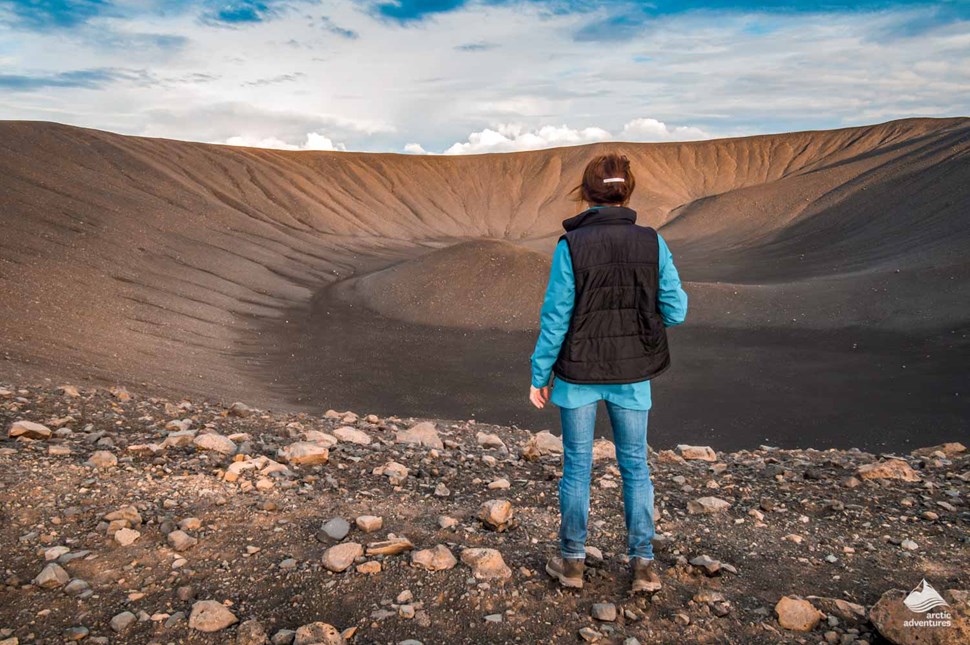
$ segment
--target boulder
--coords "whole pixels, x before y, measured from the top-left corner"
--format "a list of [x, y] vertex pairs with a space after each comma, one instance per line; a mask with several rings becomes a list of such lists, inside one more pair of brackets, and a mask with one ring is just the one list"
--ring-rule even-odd
[[918, 457], [928, 457], [938, 452], [943, 454], [945, 457], [950, 458], [963, 454], [967, 449], [962, 443], [956, 442], [949, 442], [939, 445], [921, 448], [912, 451], [910, 455]]
[[779, 623], [783, 628], [795, 631], [807, 632], [813, 630], [823, 617], [822, 613], [816, 608], [808, 600], [794, 596], [783, 596], [776, 605], [775, 610]]
[[396, 436], [395, 442], [442, 450], [444, 446], [434, 423], [430, 422], [421, 422], [404, 431], [399, 431]]
[[476, 433], [476, 440], [479, 446], [488, 449], [502, 449], [506, 448], [504, 441], [497, 435], [481, 432]]
[[461, 561], [471, 568], [474, 578], [481, 580], [505, 581], [512, 577], [512, 571], [506, 564], [499, 550], [488, 548], [466, 548], [461, 553]]
[[198, 435], [193, 440], [193, 444], [197, 449], [202, 450], [214, 451], [222, 454], [229, 455], [235, 454], [237, 447], [235, 443], [229, 438], [217, 433], [207, 433]]
[[8, 439], [20, 438], [38, 440], [46, 440], [50, 438], [52, 434], [50, 428], [41, 424], [24, 420], [13, 422], [8, 431]]
[[292, 645], [344, 645], [346, 641], [338, 629], [331, 625], [323, 622], [316, 622], [306, 625], [304, 625], [297, 629]]
[[676, 446], [677, 453], [683, 460], [698, 460], [710, 462], [717, 462], [717, 456], [714, 450], [708, 446], [696, 446], [685, 444], [680, 444]]
[[202, 600], [194, 603], [189, 619], [189, 628], [203, 632], [215, 632], [226, 628], [238, 621], [237, 617], [223, 604], [213, 600]]
[[95, 452], [91, 455], [86, 463], [90, 466], [96, 468], [108, 468], [116, 466], [119, 461], [113, 452], [101, 450]]
[[868, 612], [869, 619], [879, 633], [888, 641], [897, 645], [953, 645], [970, 643], [970, 606], [967, 602], [966, 592], [947, 590], [939, 595], [949, 604], [931, 608], [923, 612], [912, 611], [902, 602], [910, 593], [902, 590], [892, 589], [885, 592]]
[[54, 562], [49, 562], [42, 570], [34, 580], [33, 582], [36, 586], [47, 589], [57, 588], [63, 586], [69, 582], [70, 576], [61, 566]]
[[329, 459], [329, 450], [324, 446], [314, 442], [296, 442], [283, 447], [278, 452], [278, 456], [283, 460], [292, 465], [304, 466], [326, 464]]
[[600, 438], [594, 441], [592, 449], [592, 457], [594, 462], [597, 462], [607, 460], [616, 460], [616, 452], [615, 445], [610, 440]]
[[373, 439], [365, 432], [349, 426], [343, 426], [334, 430], [333, 434], [339, 441], [361, 445], [369, 445]]
[[323, 566], [330, 571], [337, 573], [343, 572], [351, 566], [356, 558], [364, 555], [364, 549], [362, 545], [354, 542], [345, 542], [329, 548], [324, 552], [322, 562]]
[[860, 467], [857, 472], [857, 476], [864, 480], [879, 479], [893, 479], [911, 482], [921, 481], [919, 475], [912, 469], [908, 463], [900, 459], [888, 459], [888, 460], [866, 464]]
[[411, 562], [413, 566], [425, 569], [429, 571], [439, 571], [452, 569], [457, 564], [457, 560], [451, 551], [444, 544], [440, 544], [432, 548], [413, 552], [411, 556]]
[[708, 496], [688, 501], [687, 508], [689, 514], [697, 514], [716, 513], [725, 511], [731, 507], [731, 503], [726, 500], [712, 496]]
[[509, 528], [513, 513], [513, 508], [510, 500], [500, 499], [489, 500], [482, 504], [478, 516], [485, 526], [494, 530], [501, 532]]

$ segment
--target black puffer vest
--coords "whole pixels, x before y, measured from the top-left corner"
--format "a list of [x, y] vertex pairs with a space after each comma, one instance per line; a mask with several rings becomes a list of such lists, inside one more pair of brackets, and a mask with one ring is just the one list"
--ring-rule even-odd
[[630, 383], [653, 378], [669, 367], [670, 361], [665, 326], [658, 311], [659, 249], [657, 233], [654, 229], [635, 225], [636, 211], [625, 207], [606, 206], [591, 208], [563, 222], [566, 232], [561, 238], [568, 242], [575, 279], [575, 303], [568, 331], [553, 370], [557, 377], [569, 382], [593, 384]]

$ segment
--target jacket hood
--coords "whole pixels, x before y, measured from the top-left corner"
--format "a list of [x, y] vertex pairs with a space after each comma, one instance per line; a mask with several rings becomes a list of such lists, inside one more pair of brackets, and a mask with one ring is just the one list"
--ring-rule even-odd
[[635, 224], [637, 215], [635, 210], [622, 206], [595, 206], [563, 221], [563, 227], [567, 232], [588, 225], [611, 224]]

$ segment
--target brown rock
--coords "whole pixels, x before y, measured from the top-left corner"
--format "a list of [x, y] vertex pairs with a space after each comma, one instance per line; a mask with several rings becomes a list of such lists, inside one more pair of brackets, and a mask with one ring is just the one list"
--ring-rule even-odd
[[695, 514], [716, 513], [725, 511], [731, 507], [731, 503], [726, 500], [717, 497], [708, 496], [688, 501], [687, 507], [688, 513]]
[[717, 461], [717, 456], [715, 451], [709, 446], [696, 446], [685, 444], [679, 444], [676, 448], [677, 452], [682, 459], [687, 460], [698, 460], [712, 462]]
[[356, 518], [355, 522], [358, 528], [365, 533], [371, 533], [380, 530], [383, 526], [383, 520], [381, 517], [368, 515], [364, 515]]
[[407, 430], [398, 432], [395, 439], [396, 443], [401, 443], [442, 450], [444, 446], [434, 423], [430, 422], [421, 422]]
[[42, 588], [51, 589], [63, 586], [69, 582], [70, 577], [66, 571], [56, 563], [52, 562], [47, 564], [34, 580], [33, 583]]
[[343, 426], [334, 430], [333, 434], [339, 441], [357, 444], [358, 445], [369, 445], [373, 439], [365, 432], [349, 426]]
[[869, 619], [883, 637], [890, 642], [899, 645], [962, 645], [970, 642], [970, 607], [966, 600], [965, 593], [957, 590], [947, 590], [940, 594], [949, 605], [934, 607], [925, 612], [913, 612], [903, 602], [909, 593], [903, 590], [893, 589], [884, 593], [869, 611]]
[[508, 528], [513, 515], [513, 508], [510, 501], [503, 499], [487, 500], [481, 507], [478, 516], [485, 526], [501, 532]]
[[101, 450], [93, 453], [89, 458], [87, 462], [88, 465], [97, 468], [108, 468], [116, 466], [118, 462], [117, 457], [112, 452]]
[[333, 626], [329, 624], [321, 622], [315, 622], [307, 625], [304, 625], [297, 629], [294, 639], [293, 645], [344, 645], [346, 642], [340, 631]]
[[205, 450], [214, 451], [222, 454], [229, 455], [235, 454], [237, 447], [235, 443], [229, 438], [217, 433], [207, 433], [198, 435], [193, 440], [193, 445], [199, 450]]
[[824, 615], [807, 600], [792, 596], [785, 596], [780, 599], [774, 608], [778, 618], [779, 625], [786, 629], [805, 632], [812, 631]]
[[194, 603], [189, 619], [189, 628], [203, 632], [215, 632], [226, 628], [238, 621], [237, 617], [223, 604], [213, 600], [205, 600]]
[[364, 555], [364, 549], [362, 545], [354, 542], [346, 542], [334, 546], [327, 549], [324, 553], [322, 563], [325, 568], [336, 573], [343, 572], [351, 566], [356, 558]]
[[910, 455], [920, 457], [928, 457], [937, 452], [941, 452], [948, 458], [954, 457], [966, 452], [966, 448], [962, 443], [956, 442], [949, 442], [939, 445], [921, 448], [912, 451]]
[[396, 537], [383, 541], [368, 543], [366, 551], [366, 555], [395, 555], [412, 550], [415, 546], [406, 538], [402, 537], [396, 538]]
[[857, 474], [860, 478], [865, 480], [886, 478], [884, 479], [896, 479], [911, 482], [920, 481], [918, 474], [910, 467], [908, 463], [900, 459], [889, 459], [887, 460], [863, 465], [858, 469]]
[[264, 645], [268, 640], [267, 633], [259, 621], [255, 620], [248, 620], [239, 625], [237, 632], [235, 645]]
[[598, 439], [593, 443], [592, 453], [593, 461], [596, 462], [607, 460], [616, 460], [616, 452], [615, 445], [610, 441], [606, 439]]
[[317, 443], [311, 442], [296, 442], [282, 448], [278, 452], [278, 456], [285, 461], [293, 465], [313, 465], [326, 464], [329, 459], [329, 450], [325, 447]]
[[52, 432], [48, 427], [41, 424], [24, 420], [13, 422], [9, 429], [8, 434], [9, 439], [21, 438], [37, 440], [45, 440], [51, 437]]
[[440, 544], [432, 548], [413, 552], [411, 556], [412, 565], [430, 571], [439, 571], [452, 569], [457, 564], [457, 560], [451, 551], [444, 544]]
[[506, 564], [500, 552], [490, 548], [466, 548], [461, 553], [461, 561], [472, 569], [474, 577], [481, 580], [491, 580], [504, 581], [510, 579], [512, 575], [511, 569]]

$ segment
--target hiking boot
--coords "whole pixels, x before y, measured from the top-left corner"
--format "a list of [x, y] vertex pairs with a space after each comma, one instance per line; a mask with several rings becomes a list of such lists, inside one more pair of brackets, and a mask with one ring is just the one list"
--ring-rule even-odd
[[546, 572], [552, 577], [557, 579], [562, 586], [566, 587], [579, 589], [583, 588], [584, 559], [563, 558], [556, 556], [549, 559], [546, 565]]
[[655, 569], [653, 560], [649, 560], [635, 556], [631, 561], [633, 572], [633, 581], [631, 590], [633, 593], [640, 592], [657, 592], [661, 587], [661, 581]]

